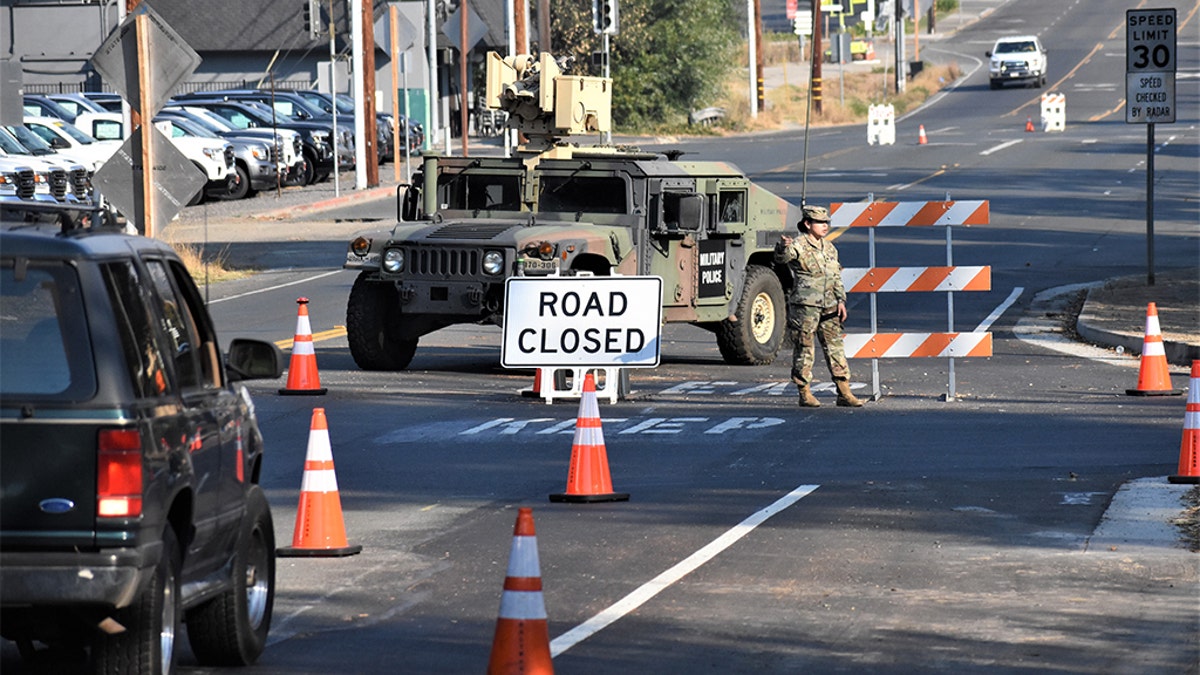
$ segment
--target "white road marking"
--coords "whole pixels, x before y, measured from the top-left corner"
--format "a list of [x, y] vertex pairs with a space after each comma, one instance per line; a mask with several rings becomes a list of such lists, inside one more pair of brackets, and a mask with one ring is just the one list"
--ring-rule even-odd
[[988, 330], [994, 321], [998, 319], [1019, 297], [1023, 291], [1023, 287], [1015, 287], [1006, 300], [994, 309], [979, 325], [974, 332], [983, 332]]
[[344, 270], [338, 269], [319, 274], [290, 282], [260, 289], [213, 300], [208, 301], [209, 305], [268, 292], [313, 281], [340, 273]]
[[987, 156], [998, 151], [1018, 144], [1023, 142], [1023, 139], [1016, 139], [1002, 143], [987, 150], [982, 151], [978, 154], [982, 156]]
[[687, 575], [712, 559], [752, 531], [769, 518], [792, 505], [817, 489], [819, 485], [801, 485], [767, 507], [752, 515], [685, 559], [586, 621], [556, 638], [550, 642], [551, 658], [556, 657], [633, 611]]

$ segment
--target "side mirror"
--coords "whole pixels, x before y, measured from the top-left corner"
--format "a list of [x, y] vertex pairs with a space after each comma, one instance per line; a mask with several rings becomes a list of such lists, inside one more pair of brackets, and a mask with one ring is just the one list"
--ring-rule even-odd
[[284, 370], [283, 364], [284, 358], [280, 349], [273, 343], [252, 339], [239, 338], [232, 340], [226, 360], [226, 366], [231, 381], [240, 381], [254, 379], [274, 379], [280, 377]]
[[989, 57], [989, 59], [992, 55], [992, 51], [990, 50], [986, 51], [985, 52], [985, 56]]

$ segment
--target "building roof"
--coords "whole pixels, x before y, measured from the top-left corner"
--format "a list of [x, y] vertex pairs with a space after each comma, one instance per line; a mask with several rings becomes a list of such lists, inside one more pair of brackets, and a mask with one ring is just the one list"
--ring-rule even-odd
[[[289, 50], [306, 50], [328, 43], [324, 38], [313, 40], [305, 30], [303, 13], [308, 0], [211, 0], [198, 4], [193, 0], [146, 0], [159, 15], [198, 53], [228, 51], [233, 52]], [[492, 0], [467, 0], [472, 10], [489, 28], [480, 45], [501, 47], [505, 44], [503, 4]], [[345, 0], [318, 0], [325, 18], [331, 3], [340, 43], [344, 44], [349, 31], [346, 15], [348, 4]], [[385, 0], [373, 0], [376, 23], [386, 19], [389, 2]], [[383, 36], [376, 34], [377, 46], [386, 51], [387, 43]], [[446, 36], [439, 33], [438, 40], [439, 47], [449, 46]]]

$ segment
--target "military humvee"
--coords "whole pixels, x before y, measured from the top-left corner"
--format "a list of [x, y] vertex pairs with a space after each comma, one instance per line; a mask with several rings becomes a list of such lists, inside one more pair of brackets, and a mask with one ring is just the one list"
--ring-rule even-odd
[[349, 296], [346, 323], [350, 348], [358, 367], [368, 370], [401, 370], [409, 365], [422, 335], [459, 323], [501, 324], [506, 277], [517, 275], [655, 275], [663, 278], [663, 321], [691, 323], [714, 332], [724, 361], [733, 364], [771, 364], [780, 348], [786, 327], [785, 277], [774, 269], [771, 252], [780, 235], [799, 220], [801, 209], [750, 181], [736, 166], [721, 162], [691, 162], [626, 147], [580, 147], [561, 140], [570, 133], [602, 133], [610, 130], [611, 79], [563, 75], [561, 66], [549, 54], [505, 58], [488, 54], [486, 105], [508, 112], [508, 124], [529, 139], [513, 157], [423, 157], [422, 168], [398, 196], [399, 222], [390, 230], [360, 234], [350, 244], [344, 267], [360, 271]]

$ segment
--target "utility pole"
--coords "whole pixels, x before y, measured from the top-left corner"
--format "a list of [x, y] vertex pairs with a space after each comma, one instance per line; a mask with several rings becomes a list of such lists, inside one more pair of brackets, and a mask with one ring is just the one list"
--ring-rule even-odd
[[760, 47], [756, 52], [756, 62], [754, 66], [756, 74], [756, 98], [758, 110], [765, 110], [764, 64], [764, 55], [765, 49], [762, 49], [762, 25], [761, 0], [754, 0], [753, 4], [754, 14], [754, 20], [753, 25], [755, 33], [755, 43]]
[[366, 183], [368, 187], [379, 186], [379, 176], [377, 122], [375, 107], [376, 84], [375, 75], [374, 2], [365, 0], [362, 9], [362, 61], [363, 97], [360, 102], [363, 120], [363, 135], [358, 137], [358, 143], [365, 145], [366, 155]]
[[468, 104], [469, 96], [469, 84], [467, 75], [468, 69], [468, 18], [469, 8], [466, 0], [462, 0], [459, 8], [460, 28], [459, 72], [460, 88], [459, 94], [460, 98], [460, 128], [462, 157], [469, 157], [469, 145], [468, 141], [469, 131], [469, 108]]
[[811, 92], [814, 108], [817, 115], [821, 115], [823, 111], [822, 98], [822, 74], [823, 54], [822, 31], [822, 14], [820, 0], [813, 0], [813, 28], [811, 60], [812, 73], [811, 78]]

